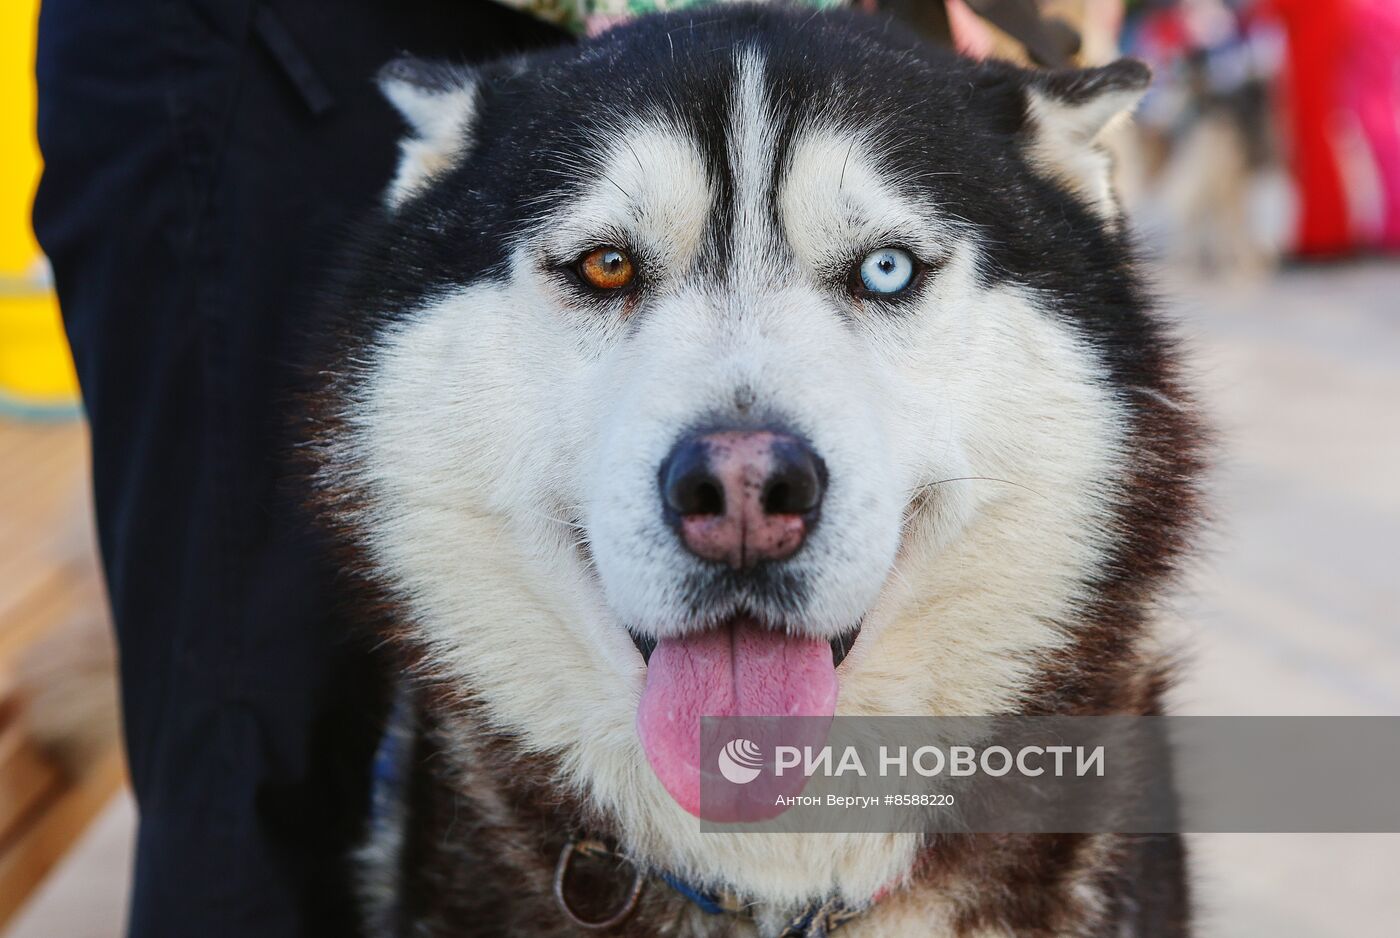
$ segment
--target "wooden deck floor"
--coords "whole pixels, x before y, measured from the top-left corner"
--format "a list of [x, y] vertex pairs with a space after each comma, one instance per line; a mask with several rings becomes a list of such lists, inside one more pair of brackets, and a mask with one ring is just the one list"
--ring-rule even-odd
[[34, 742], [32, 712], [23, 696], [15, 693], [14, 676], [23, 656], [40, 641], [80, 640], [102, 643], [95, 660], [106, 661], [105, 616], [88, 498], [86, 432], [82, 423], [26, 424], [0, 419], [0, 924], [13, 913], [69, 849], [121, 785], [123, 772], [113, 735], [95, 761], [69, 771]]
[[87, 478], [87, 438], [84, 426], [77, 421], [54, 424], [26, 424], [0, 418], [0, 675], [5, 674], [23, 648], [60, 621], [100, 605], [101, 597], [90, 518]]

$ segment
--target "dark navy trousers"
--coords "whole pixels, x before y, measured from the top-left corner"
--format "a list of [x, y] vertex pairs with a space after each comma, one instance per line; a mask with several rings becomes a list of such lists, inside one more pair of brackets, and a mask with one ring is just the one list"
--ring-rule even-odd
[[339, 610], [337, 575], [325, 545], [299, 509], [297, 469], [287, 455], [295, 370], [308, 309], [341, 231], [377, 199], [392, 172], [400, 125], [371, 82], [377, 68], [400, 51], [469, 62], [562, 39], [554, 30], [483, 0], [44, 0], [39, 35], [39, 136], [46, 164], [33, 218], [52, 265], [90, 419], [100, 546], [119, 640], [126, 746], [141, 817], [129, 933], [137, 938], [355, 935], [348, 859], [366, 814], [369, 768], [385, 700], [385, 681], [368, 637], [356, 633]]

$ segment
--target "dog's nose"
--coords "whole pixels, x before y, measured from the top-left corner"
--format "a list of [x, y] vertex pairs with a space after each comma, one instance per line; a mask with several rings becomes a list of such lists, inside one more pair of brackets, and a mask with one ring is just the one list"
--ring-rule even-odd
[[725, 563], [735, 569], [748, 569], [763, 561], [779, 561], [797, 552], [817, 519], [827, 480], [826, 466], [808, 443], [792, 435], [773, 431], [721, 431], [687, 438], [678, 443], [662, 464], [659, 476], [667, 516], [673, 521], [686, 548], [700, 558]]

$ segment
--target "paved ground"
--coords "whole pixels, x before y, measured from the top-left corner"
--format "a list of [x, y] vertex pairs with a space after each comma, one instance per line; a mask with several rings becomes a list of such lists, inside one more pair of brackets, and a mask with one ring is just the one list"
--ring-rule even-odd
[[[1209, 556], [1196, 570], [1175, 618], [1195, 661], [1178, 695], [1178, 711], [1205, 714], [1400, 714], [1400, 318], [1399, 265], [1346, 267], [1289, 273], [1261, 285], [1177, 285], [1171, 302], [1200, 364], [1200, 387], [1224, 442], [1216, 483], [1218, 524]], [[1397, 934], [1400, 909], [1400, 836], [1209, 835], [1193, 838], [1202, 934], [1224, 938], [1357, 938]], [[11, 938], [63, 935], [109, 938], [119, 933], [122, 876], [116, 864], [128, 854], [132, 812], [122, 801], [90, 833], [88, 841], [39, 900]]]
[[[1177, 697], [1178, 711], [1205, 714], [1400, 714], [1400, 316], [1400, 264], [1288, 272], [1265, 284], [1180, 286], [1172, 304], [1195, 351], [1203, 395], [1221, 432], [1222, 450], [1216, 480], [1218, 521], [1208, 556], [1196, 572], [1180, 607], [1181, 628], [1195, 660]], [[1203, 934], [1228, 938], [1304, 938], [1400, 934], [1400, 835], [1273, 835], [1203, 835], [1194, 839]]]
[[1400, 713], [1400, 493], [1400, 264], [1288, 272], [1266, 285], [1183, 288], [1172, 302], [1200, 367], [1199, 384], [1222, 438], [1217, 480], [1217, 531], [1184, 607], [1201, 640], [1202, 661], [1180, 703], [1198, 713]]

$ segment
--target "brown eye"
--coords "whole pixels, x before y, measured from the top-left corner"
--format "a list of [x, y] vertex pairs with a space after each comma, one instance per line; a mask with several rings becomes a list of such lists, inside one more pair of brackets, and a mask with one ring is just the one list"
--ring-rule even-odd
[[636, 272], [631, 258], [623, 251], [614, 247], [604, 246], [592, 250], [579, 261], [577, 267], [579, 275], [585, 283], [597, 289], [607, 291], [616, 291], [628, 286], [633, 282]]

